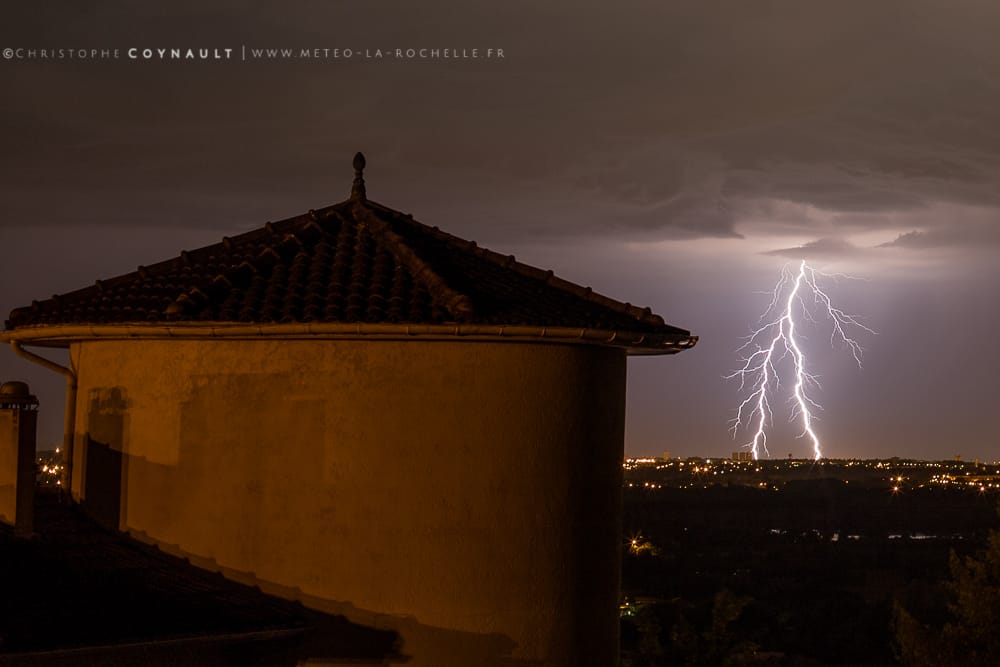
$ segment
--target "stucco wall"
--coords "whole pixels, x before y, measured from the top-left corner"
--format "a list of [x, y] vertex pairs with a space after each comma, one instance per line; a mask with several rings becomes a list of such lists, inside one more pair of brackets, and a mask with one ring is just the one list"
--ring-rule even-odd
[[[72, 355], [79, 373], [73, 493], [105, 514], [110, 495], [120, 499], [119, 526], [145, 538], [289, 590], [307, 600], [335, 602], [335, 609], [392, 626], [398, 616], [414, 617], [400, 629], [411, 665], [483, 664], [612, 665], [617, 661], [617, 604], [620, 494], [626, 360], [622, 350], [581, 346], [478, 342], [360, 341], [112, 341], [75, 344]], [[466, 644], [482, 637], [486, 658], [449, 658], [460, 653], [438, 629], [460, 632]], [[106, 486], [117, 465], [123, 473], [120, 490]], [[490, 662], [489, 652], [525, 660]]]
[[15, 524], [16, 512], [17, 474], [18, 452], [18, 431], [14, 417], [16, 413], [12, 410], [0, 410], [0, 521], [12, 526]]
[[37, 413], [34, 409], [4, 408], [0, 410], [0, 521], [14, 526], [16, 535], [29, 536], [33, 530], [33, 513], [35, 482], [35, 438], [37, 422]]

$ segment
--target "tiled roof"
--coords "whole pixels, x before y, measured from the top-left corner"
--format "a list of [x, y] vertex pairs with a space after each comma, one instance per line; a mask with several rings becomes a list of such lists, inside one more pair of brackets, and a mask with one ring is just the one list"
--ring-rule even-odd
[[620, 303], [540, 270], [417, 222], [412, 217], [367, 200], [361, 175], [363, 158], [356, 162], [357, 175], [350, 200], [283, 220], [203, 248], [184, 252], [178, 257], [14, 310], [6, 324], [8, 331], [30, 327], [78, 324], [100, 325], [184, 322], [292, 323], [469, 324], [574, 328], [685, 338], [690, 332], [668, 325], [650, 310]]

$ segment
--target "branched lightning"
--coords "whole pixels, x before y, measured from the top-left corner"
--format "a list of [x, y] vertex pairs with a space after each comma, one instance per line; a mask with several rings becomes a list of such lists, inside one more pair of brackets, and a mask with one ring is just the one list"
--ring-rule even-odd
[[[827, 274], [814, 269], [803, 260], [796, 273], [787, 265], [782, 268], [781, 276], [771, 295], [770, 304], [758, 322], [760, 326], [749, 335], [737, 352], [744, 355], [742, 367], [726, 377], [740, 380], [740, 391], [751, 390], [739, 406], [732, 428], [734, 438], [742, 426], [754, 424], [755, 430], [752, 441], [746, 444], [755, 459], [768, 453], [766, 427], [773, 417], [768, 393], [781, 389], [781, 382], [777, 364], [787, 357], [791, 356], [793, 386], [792, 391], [793, 410], [791, 419], [801, 418], [803, 429], [800, 437], [809, 436], [815, 460], [823, 457], [819, 438], [813, 427], [815, 417], [812, 411], [822, 409], [810, 396], [809, 389], [820, 387], [817, 377], [810, 373], [796, 333], [796, 317], [800, 316], [810, 322], [817, 321], [812, 311], [815, 307], [824, 316], [832, 321], [831, 345], [839, 339], [850, 351], [860, 369], [862, 360], [862, 347], [847, 333], [853, 328], [875, 333], [852, 316], [835, 307], [827, 293], [818, 285], [817, 278], [854, 278], [843, 274]], [[811, 305], [804, 297], [812, 295]]]

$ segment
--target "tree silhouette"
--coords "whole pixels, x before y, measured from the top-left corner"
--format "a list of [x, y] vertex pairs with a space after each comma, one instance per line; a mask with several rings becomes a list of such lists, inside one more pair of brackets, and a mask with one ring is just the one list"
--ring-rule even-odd
[[993, 529], [990, 534], [987, 547], [977, 554], [961, 558], [952, 551], [950, 559], [951, 578], [945, 586], [949, 599], [947, 620], [939, 627], [921, 621], [898, 600], [895, 605], [894, 620], [897, 655], [903, 663], [908, 665], [959, 664], [971, 667], [1000, 665], [1000, 530]]
[[765, 666], [780, 663], [781, 654], [760, 652], [757, 644], [744, 638], [733, 627], [752, 600], [748, 597], [739, 596], [727, 589], [721, 589], [712, 599], [710, 608], [701, 610], [679, 598], [642, 607], [632, 620], [637, 630], [636, 650], [623, 657], [623, 667], [666, 667], [674, 665], [688, 667], [739, 667], [745, 665]]

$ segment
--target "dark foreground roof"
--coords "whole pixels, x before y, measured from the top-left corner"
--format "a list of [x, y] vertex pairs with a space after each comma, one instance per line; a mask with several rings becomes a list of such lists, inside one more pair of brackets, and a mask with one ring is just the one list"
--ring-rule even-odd
[[9, 527], [0, 526], [0, 665], [289, 665], [308, 659], [379, 664], [399, 656], [397, 633], [354, 624], [343, 618], [310, 610], [297, 603], [266, 595], [256, 588], [239, 584], [115, 533], [105, 531], [86, 518], [76, 506], [61, 505], [55, 495], [38, 492], [35, 503], [35, 540], [15, 540]]
[[570, 328], [649, 335], [651, 344], [663, 345], [664, 337], [681, 349], [694, 343], [688, 331], [668, 325], [649, 309], [618, 302], [540, 270], [423, 224], [409, 216], [366, 199], [362, 174], [364, 159], [359, 153], [355, 159], [356, 177], [350, 200], [278, 222], [150, 266], [12, 311], [6, 325], [8, 331], [38, 326], [194, 323], [360, 323], [441, 325], [460, 324]]

